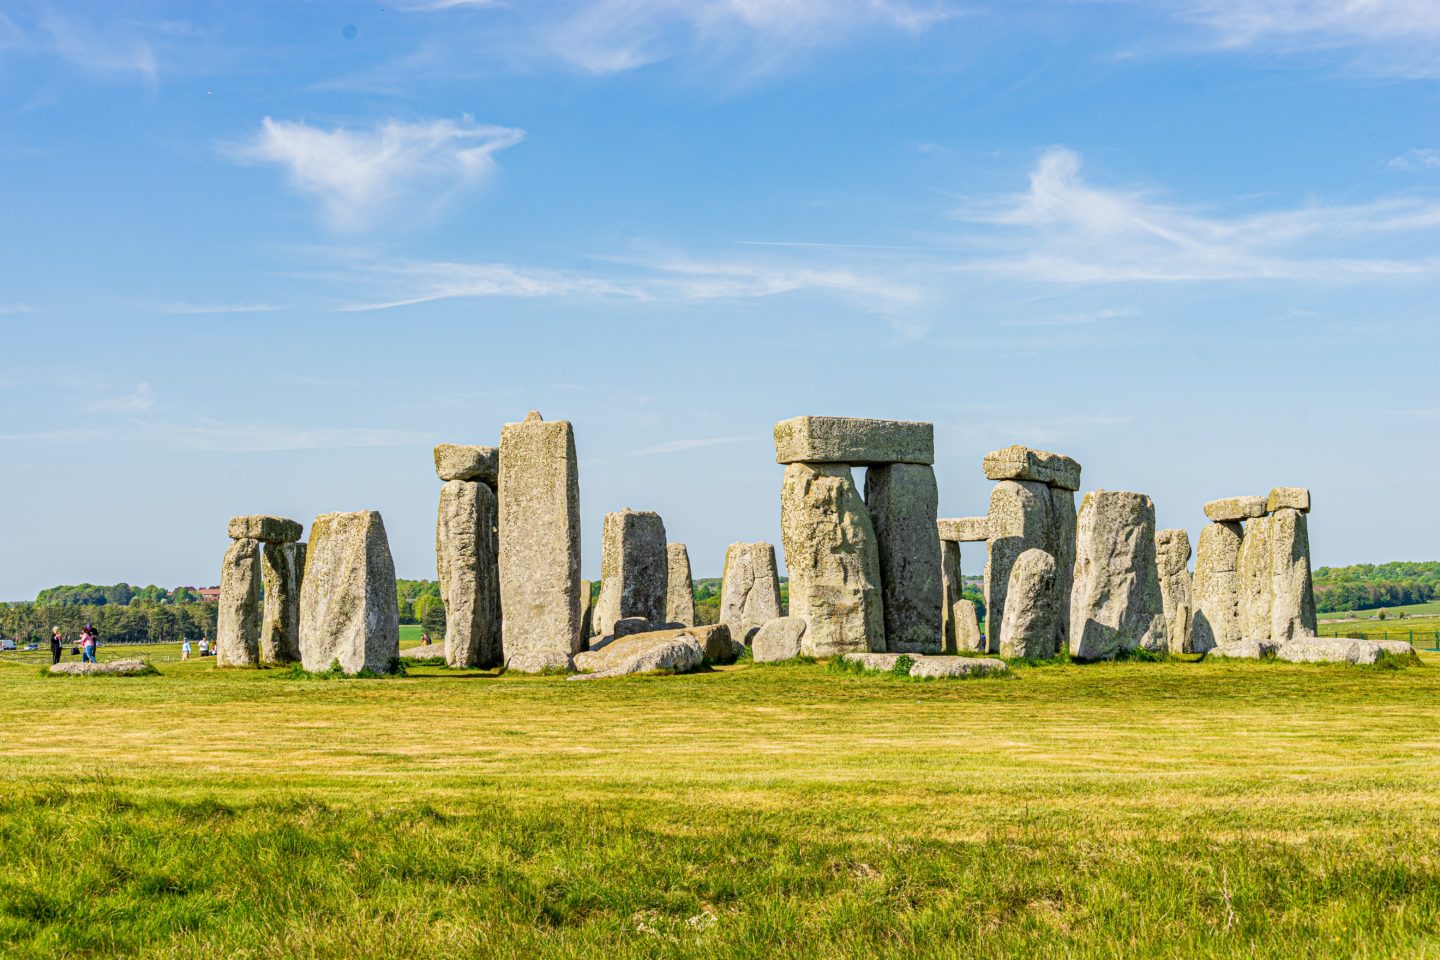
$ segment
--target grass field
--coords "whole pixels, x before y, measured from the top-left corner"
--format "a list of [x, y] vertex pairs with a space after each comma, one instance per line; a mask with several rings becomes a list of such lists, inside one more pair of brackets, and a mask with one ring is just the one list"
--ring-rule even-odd
[[0, 955], [9, 958], [631, 957], [1240, 956], [1440, 957], [1440, 657], [1403, 669], [1180, 661], [1020, 668], [1013, 679], [923, 682], [832, 673], [823, 664], [732, 667], [695, 675], [584, 683], [422, 667], [397, 680], [313, 680], [282, 670], [220, 671], [164, 648], [151, 651], [161, 675], [130, 679], [45, 677], [35, 654], [0, 658], [0, 724], [8, 739], [0, 767]]
[[1375, 640], [1385, 639], [1410, 640], [1415, 647], [1433, 649], [1440, 645], [1440, 617], [1406, 617], [1381, 620], [1366, 620], [1343, 622], [1319, 620], [1318, 631], [1322, 636], [1362, 637]]
[[[1425, 603], [1384, 608], [1388, 620], [1403, 613], [1408, 617], [1431, 616], [1440, 618], [1440, 601], [1432, 601]], [[1378, 617], [1379, 609], [1342, 612], [1321, 613], [1317, 615], [1319, 620], [1350, 619], [1372, 620]]]

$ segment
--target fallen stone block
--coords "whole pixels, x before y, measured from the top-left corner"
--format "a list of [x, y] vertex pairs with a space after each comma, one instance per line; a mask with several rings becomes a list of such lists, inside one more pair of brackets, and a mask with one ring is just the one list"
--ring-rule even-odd
[[1308, 488], [1290, 487], [1276, 487], [1271, 490], [1267, 499], [1267, 510], [1272, 513], [1278, 510], [1287, 508], [1298, 510], [1302, 512], [1309, 512], [1311, 505], [1310, 492]]
[[137, 675], [149, 672], [153, 669], [147, 662], [137, 659], [126, 659], [97, 663], [83, 662], [70, 662], [54, 664], [48, 669], [50, 673], [60, 675]]
[[940, 656], [916, 659], [910, 670], [909, 675], [914, 678], [936, 678], [959, 677], [1008, 673], [1009, 667], [1003, 660], [993, 658], [978, 658], [955, 656]]
[[704, 662], [704, 651], [699, 642], [684, 630], [677, 633], [643, 634], [634, 635], [612, 642], [604, 651], [581, 653], [575, 659], [577, 667], [596, 671], [572, 676], [570, 680], [600, 679], [639, 673], [662, 671], [685, 673], [697, 669]]
[[1077, 491], [1080, 486], [1081, 468], [1077, 461], [1067, 456], [1029, 448], [1018, 444], [985, 454], [981, 468], [988, 479], [998, 481], [1004, 480], [1033, 481], [1071, 491]]
[[1277, 659], [1289, 662], [1304, 663], [1318, 663], [1322, 662], [1360, 664], [1372, 664], [1376, 662], [1382, 649], [1378, 643], [1362, 639], [1309, 637], [1292, 639], [1280, 645], [1276, 655]]
[[934, 464], [933, 423], [837, 417], [802, 416], [780, 421], [775, 428], [776, 462], [780, 464], [802, 463], [836, 463], [858, 465], [897, 463]]
[[228, 526], [228, 535], [233, 540], [251, 539], [269, 543], [285, 543], [298, 541], [302, 534], [302, 525], [296, 521], [275, 516], [261, 515], [231, 517]]
[[847, 662], [859, 665], [862, 669], [885, 672], [893, 670], [901, 657], [907, 657], [913, 660], [917, 658], [912, 655], [897, 653], [870, 653], [846, 653], [843, 659]]
[[1247, 640], [1243, 639], [1230, 642], [1218, 644], [1205, 651], [1208, 656], [1237, 659], [1252, 659], [1256, 660], [1275, 655], [1279, 645], [1269, 640]]
[[940, 540], [947, 542], [985, 542], [989, 537], [989, 517], [981, 516], [979, 517], [951, 518], [941, 518], [936, 521]]
[[442, 444], [434, 447], [434, 463], [438, 477], [445, 482], [458, 480], [480, 482], [494, 489], [498, 483], [499, 465], [499, 449], [495, 447], [448, 444]]
[[399, 652], [400, 659], [414, 660], [437, 659], [446, 661], [446, 648], [444, 643], [432, 643], [428, 645], [415, 646], [403, 649]]
[[759, 663], [777, 662], [793, 659], [801, 654], [804, 634], [806, 630], [806, 621], [799, 617], [779, 617], [766, 622], [752, 638], [751, 647], [753, 661]]
[[1215, 522], [1233, 522], [1264, 517], [1267, 513], [1267, 498], [1260, 496], [1241, 496], [1217, 499], [1207, 502], [1203, 509], [1207, 518]]
[[1380, 641], [1371, 641], [1377, 644], [1382, 652], [1395, 656], [1406, 657], [1416, 656], [1416, 651], [1410, 642], [1402, 640], [1382, 640]]

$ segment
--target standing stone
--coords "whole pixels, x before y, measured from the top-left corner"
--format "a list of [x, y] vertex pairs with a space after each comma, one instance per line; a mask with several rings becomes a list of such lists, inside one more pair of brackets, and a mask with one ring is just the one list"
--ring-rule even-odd
[[988, 652], [999, 652], [999, 634], [1003, 622], [1009, 581], [1014, 562], [1027, 550], [1036, 548], [1048, 551], [1051, 546], [1051, 520], [1052, 502], [1049, 487], [1037, 481], [1016, 481], [1006, 480], [996, 484], [991, 493], [987, 523], [990, 535], [985, 573], [985, 598]]
[[613, 637], [615, 624], [618, 620], [636, 618], [658, 625], [665, 622], [669, 584], [666, 533], [662, 519], [656, 512], [625, 510], [605, 515], [602, 538], [602, 573], [601, 590], [592, 619], [592, 638]]
[[955, 613], [955, 604], [963, 598], [962, 554], [959, 541], [940, 540], [940, 562], [942, 597], [942, 627], [943, 649], [948, 652], [954, 652], [958, 649], [957, 644]]
[[300, 661], [299, 631], [300, 611], [300, 593], [304, 575], [306, 543], [265, 543], [262, 549], [262, 573], [264, 589], [263, 618], [260, 635], [260, 659], [266, 663], [291, 663]]
[[1150, 498], [1138, 493], [1098, 490], [1084, 495], [1077, 522], [1076, 563], [1072, 598], [1070, 654], [1080, 660], [1106, 659], [1139, 648], [1157, 652], [1168, 650], [1164, 610], [1156, 564], [1154, 504]]
[[216, 666], [251, 666], [259, 662], [262, 617], [261, 598], [260, 540], [247, 537], [234, 540], [225, 555], [222, 565], [216, 635]]
[[752, 643], [752, 656], [755, 663], [775, 662], [793, 659], [801, 655], [803, 644], [803, 637], [806, 630], [806, 621], [798, 617], [784, 617], [770, 620], [755, 632]]
[[958, 599], [952, 607], [956, 634], [956, 652], [984, 652], [985, 641], [981, 636], [975, 603], [967, 599]]
[[670, 623], [677, 623], [687, 626], [695, 627], [696, 614], [694, 600], [694, 589], [687, 547], [682, 543], [669, 543], [666, 548], [667, 554], [668, 584], [665, 620]]
[[1013, 565], [1006, 597], [1006, 610], [999, 632], [999, 652], [1002, 657], [1045, 659], [1052, 657], [1058, 652], [1058, 610], [1054, 595], [1057, 583], [1057, 566], [1055, 558], [1044, 550], [1030, 549], [1021, 554]]
[[767, 622], [781, 616], [779, 579], [774, 546], [765, 542], [746, 543], [737, 541], [728, 548], [722, 575], [718, 621], [727, 624], [736, 643], [749, 646], [758, 629]]
[[782, 488], [781, 527], [790, 585], [790, 616], [807, 619], [802, 651], [809, 656], [827, 657], [854, 652], [886, 651], [877, 546], [869, 515], [847, 465], [794, 463], [786, 467]]
[[1270, 639], [1273, 589], [1271, 517], [1254, 518], [1246, 523], [1239, 556], [1238, 569], [1240, 627], [1242, 639], [1262, 641]]
[[1187, 532], [1182, 529], [1169, 529], [1156, 532], [1156, 558], [1170, 653], [1192, 653], [1192, 584], [1188, 566], [1191, 555], [1191, 548]]
[[1202, 532], [1198, 544], [1191, 596], [1193, 612], [1190, 637], [1191, 653], [1205, 653], [1217, 647], [1235, 644], [1245, 638], [1241, 629], [1239, 559], [1244, 533], [1241, 523], [1234, 521], [1211, 523]]
[[539, 672], [547, 668], [569, 669], [573, 655], [581, 650], [579, 479], [572, 425], [567, 421], [546, 422], [534, 411], [523, 422], [503, 425], [501, 438], [499, 488], [500, 504], [499, 547], [504, 656], [507, 667], [523, 672]]
[[394, 566], [383, 521], [378, 511], [325, 514], [316, 518], [312, 526], [301, 593], [300, 640], [302, 664], [307, 672], [326, 671], [336, 662], [347, 675], [363, 671], [388, 672], [395, 670], [399, 650], [398, 610]]
[[1056, 653], [1069, 647], [1070, 606], [1073, 583], [1077, 516], [1073, 492], [1067, 488], [1051, 486], [1049, 490], [1050, 500], [1050, 524], [1046, 550], [1055, 558], [1056, 572], [1054, 596], [1057, 612], [1056, 622], [1057, 632]]
[[[1272, 541], [1271, 640], [1282, 645], [1290, 640], [1316, 637], [1317, 621], [1313, 591], [1307, 517], [1299, 508], [1281, 507], [1270, 518], [1270, 534]], [[1304, 500], [1308, 507], [1308, 492]]]
[[871, 466], [866, 475], [865, 498], [877, 542], [887, 649], [892, 652], [939, 654], [943, 648], [942, 589], [938, 530], [937, 526], [938, 490], [932, 466], [903, 463]]
[[436, 532], [436, 551], [440, 593], [446, 613], [445, 658], [451, 667], [493, 667], [502, 660], [501, 640], [502, 630], [498, 564], [497, 498], [491, 488], [483, 483], [454, 479], [442, 486]]
[[592, 634], [592, 628], [594, 604], [594, 591], [592, 582], [588, 580], [580, 580], [580, 601], [582, 633], [582, 645], [588, 650], [588, 641]]

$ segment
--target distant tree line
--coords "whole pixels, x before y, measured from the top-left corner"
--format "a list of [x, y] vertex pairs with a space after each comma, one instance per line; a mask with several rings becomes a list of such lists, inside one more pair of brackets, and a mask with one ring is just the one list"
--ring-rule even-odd
[[147, 604], [172, 604], [200, 602], [200, 595], [190, 587], [180, 587], [170, 590], [154, 585], [135, 587], [123, 582], [113, 585], [78, 584], [52, 587], [39, 591], [35, 603], [40, 606], [124, 606], [136, 603]]
[[83, 626], [88, 623], [95, 627], [102, 642], [115, 643], [176, 642], [186, 638], [197, 641], [202, 635], [214, 638], [218, 608], [216, 604], [200, 602], [170, 603], [142, 603], [90, 605], [25, 603], [0, 604], [0, 634], [24, 642], [48, 642], [53, 627], [59, 627], [69, 641], [77, 639]]
[[1338, 568], [1320, 567], [1314, 571], [1313, 578], [1317, 611], [1322, 612], [1336, 612], [1373, 609], [1430, 602], [1440, 596], [1440, 562], [1392, 562], [1381, 564], [1361, 564]]

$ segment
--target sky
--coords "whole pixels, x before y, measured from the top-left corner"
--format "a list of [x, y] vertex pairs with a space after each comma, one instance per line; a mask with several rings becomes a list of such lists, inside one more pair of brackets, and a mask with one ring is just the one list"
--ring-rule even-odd
[[[1067, 453], [1083, 464], [1082, 488], [1133, 489], [1153, 496], [1160, 526], [1201, 530], [1205, 500], [1299, 484], [1313, 491], [1310, 537], [1315, 565], [1438, 558], [1440, 513], [1401, 493], [1440, 472], [1440, 6], [1430, 0], [470, 0], [50, 3], [0, 0], [0, 599], [26, 599], [53, 583], [215, 584], [232, 514], [381, 510], [401, 577], [434, 578], [435, 443], [490, 443], [530, 410], [574, 422], [580, 463], [585, 576], [598, 577], [602, 515], [626, 507], [660, 511], [671, 539], [688, 543], [695, 576], [718, 576], [728, 542], [780, 539], [772, 424], [800, 413], [933, 421], [942, 517], [984, 513], [983, 453], [1016, 442]], [[984, 552], [969, 545], [965, 572], [979, 574]]]

